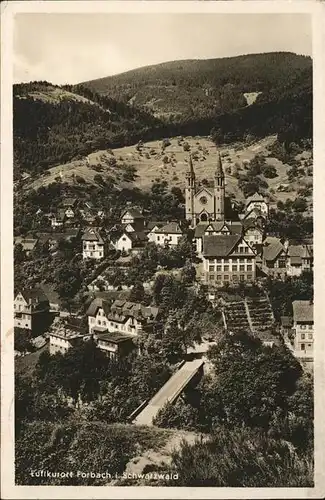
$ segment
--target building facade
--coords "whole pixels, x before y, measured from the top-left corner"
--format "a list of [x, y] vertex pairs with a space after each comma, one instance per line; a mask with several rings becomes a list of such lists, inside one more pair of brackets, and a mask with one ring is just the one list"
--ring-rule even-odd
[[293, 319], [294, 341], [294, 352], [297, 357], [313, 357], [314, 332], [313, 305], [310, 301], [302, 300], [297, 300], [292, 303], [293, 311]]
[[83, 234], [82, 239], [82, 245], [83, 259], [92, 259], [99, 260], [104, 258], [104, 241], [99, 232], [91, 228]]
[[220, 153], [218, 151], [217, 163], [214, 178], [214, 188], [211, 189], [204, 187], [197, 189], [195, 172], [194, 171], [192, 157], [189, 158], [189, 169], [186, 175], [185, 202], [186, 219], [190, 221], [193, 228], [198, 222], [219, 221], [223, 221], [225, 217], [225, 178], [221, 161]]
[[210, 286], [223, 286], [227, 283], [234, 284], [241, 282], [251, 282], [255, 281], [256, 273], [256, 255], [252, 248], [241, 235], [228, 234], [230, 235], [216, 235], [204, 236], [203, 241], [203, 282]]
[[50, 308], [49, 301], [47, 297], [41, 289], [27, 289], [18, 292], [14, 300], [14, 326], [20, 328], [28, 329], [35, 333], [42, 331], [48, 324]]

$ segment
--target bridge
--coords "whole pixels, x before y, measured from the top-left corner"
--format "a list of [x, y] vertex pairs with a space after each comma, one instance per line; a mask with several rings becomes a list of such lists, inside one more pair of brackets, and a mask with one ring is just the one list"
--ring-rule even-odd
[[195, 360], [185, 362], [185, 364], [177, 371], [170, 378], [153, 397], [133, 421], [134, 424], [139, 425], [153, 425], [153, 420], [157, 415], [160, 409], [168, 402], [173, 403], [193, 378], [202, 368], [204, 364], [204, 360], [200, 359], [193, 359]]

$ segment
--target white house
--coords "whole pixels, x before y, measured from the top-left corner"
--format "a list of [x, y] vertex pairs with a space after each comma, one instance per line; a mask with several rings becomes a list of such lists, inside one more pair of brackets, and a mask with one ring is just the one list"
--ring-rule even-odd
[[83, 259], [94, 259], [98, 260], [104, 258], [104, 240], [96, 229], [90, 228], [83, 234], [82, 239]]
[[313, 305], [310, 301], [302, 300], [297, 300], [292, 303], [293, 311], [294, 348], [294, 354], [298, 357], [313, 357], [314, 330], [313, 309]]
[[26, 289], [18, 292], [14, 300], [14, 326], [17, 327], [35, 331], [42, 328], [46, 323], [49, 317], [50, 305], [47, 297], [41, 289]]
[[121, 223], [124, 225], [130, 224], [133, 225], [136, 230], [143, 230], [144, 228], [144, 216], [136, 209], [130, 208], [125, 211], [122, 215], [121, 219]]
[[[60, 331], [51, 331], [49, 334], [49, 352], [52, 356], [58, 353], [65, 354], [70, 348], [75, 346], [79, 341], [84, 340], [84, 336], [78, 333], [67, 330]], [[89, 334], [87, 337], [89, 338]]]
[[108, 302], [100, 298], [96, 298], [91, 303], [87, 311], [89, 330], [89, 334], [98, 334], [106, 332], [119, 332], [135, 336], [141, 331], [151, 327], [158, 314], [158, 308], [152, 307], [146, 307], [140, 304], [135, 303], [122, 300], [117, 300], [110, 306]]
[[254, 209], [257, 209], [263, 217], [268, 217], [269, 209], [268, 203], [266, 199], [260, 194], [256, 192], [254, 194], [246, 199], [245, 206], [245, 213], [247, 214], [251, 213]]
[[172, 222], [160, 227], [156, 226], [148, 233], [148, 237], [149, 241], [153, 242], [158, 245], [165, 246], [165, 245], [172, 246], [176, 246], [182, 237], [183, 232], [180, 226], [177, 222]]
[[219, 235], [212, 235], [204, 236], [203, 243], [203, 263], [202, 282], [212, 287], [217, 286], [223, 286], [225, 283], [254, 282], [256, 274], [256, 254], [242, 236], [237, 234], [223, 234]]
[[130, 235], [131, 234], [126, 231], [125, 231], [121, 233], [117, 233], [116, 235], [111, 235], [111, 243], [114, 247], [116, 250], [121, 251], [127, 252], [131, 251], [132, 247], [132, 239]]
[[287, 276], [300, 276], [304, 270], [311, 270], [313, 266], [313, 247], [310, 245], [289, 245], [288, 249], [287, 258]]

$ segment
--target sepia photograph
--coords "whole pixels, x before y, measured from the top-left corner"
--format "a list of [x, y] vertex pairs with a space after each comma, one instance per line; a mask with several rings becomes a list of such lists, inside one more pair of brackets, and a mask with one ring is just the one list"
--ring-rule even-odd
[[[193, 11], [184, 4], [183, 11], [126, 10], [106, 12], [16, 12], [12, 20], [12, 75], [11, 88], [12, 134], [12, 183], [12, 260], [4, 271], [13, 271], [11, 328], [14, 399], [12, 406], [13, 473], [15, 486], [80, 486], [114, 487], [261, 488], [300, 488], [306, 492], [315, 488], [314, 343], [319, 332], [314, 329], [314, 179], [313, 67], [315, 50], [312, 12]], [[87, 489], [78, 495], [70, 498], [85, 498]]]

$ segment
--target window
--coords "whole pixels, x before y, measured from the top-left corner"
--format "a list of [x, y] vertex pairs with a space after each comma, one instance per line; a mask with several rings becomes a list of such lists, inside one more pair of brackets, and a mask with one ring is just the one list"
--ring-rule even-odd
[[278, 262], [278, 267], [281, 268], [285, 268], [286, 266], [286, 264], [285, 259], [279, 259]]
[[244, 251], [243, 247], [239, 247], [239, 253], [243, 253]]
[[248, 247], [245, 247], [244, 250], [245, 253], [248, 253], [249, 250]]
[[214, 280], [214, 274], [210, 274], [209, 276], [209, 280]]
[[95, 322], [95, 318], [91, 317], [90, 319], [91, 323], [94, 323]]
[[247, 279], [250, 280], [252, 280], [252, 275], [248, 274], [250, 275], [247, 275]]
[[217, 258], [216, 261], [217, 263], [221, 263], [222, 261], [222, 259], [221, 258]]
[[221, 281], [221, 275], [217, 275], [216, 279], [217, 277], [217, 281]]
[[157, 238], [157, 241], [160, 241], [160, 236], [158, 234]]
[[90, 256], [92, 257], [93, 256], [93, 252], [90, 252]]
[[252, 271], [252, 265], [247, 265], [247, 271]]
[[301, 339], [305, 340], [303, 339], [305, 339], [305, 335], [303, 332], [301, 335]]
[[301, 329], [304, 330], [308, 329], [307, 328], [307, 325], [301, 325]]
[[126, 237], [124, 237], [123, 236], [122, 241], [126, 241]]
[[225, 281], [229, 281], [229, 275], [224, 275], [224, 279]]
[[102, 252], [99, 252], [99, 257], [102, 257]]
[[212, 270], [212, 273], [215, 269], [214, 265], [209, 265], [209, 271], [211, 272]]
[[217, 265], [217, 271], [220, 272], [221, 272], [222, 268], [222, 266], [221, 265]]
[[103, 326], [106, 326], [106, 321], [103, 321]]
[[234, 272], [238, 271], [238, 266], [236, 265], [232, 265], [232, 271]]
[[244, 281], [245, 277], [244, 275], [240, 275], [240, 281]]
[[101, 320], [99, 320], [97, 321], [98, 325], [101, 325]]
[[312, 340], [313, 336], [313, 334], [311, 333], [308, 334], [308, 339]]
[[301, 345], [301, 350], [305, 350], [305, 345], [303, 342]]
[[224, 271], [227, 272], [229, 271], [229, 265], [225, 265], [224, 267]]
[[245, 266], [246, 265], [242, 264], [238, 267], [240, 267], [240, 271], [245, 271]]
[[313, 329], [313, 325], [308, 325], [308, 329], [311, 330]]

